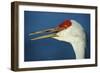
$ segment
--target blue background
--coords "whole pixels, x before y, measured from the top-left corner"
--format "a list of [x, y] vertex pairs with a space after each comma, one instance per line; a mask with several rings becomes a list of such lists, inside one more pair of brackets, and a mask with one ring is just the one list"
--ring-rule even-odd
[[29, 36], [29, 33], [32, 32], [44, 30], [49, 28], [53, 28], [55, 27], [64, 21], [64, 20], [71, 19], [75, 20], [80, 23], [83, 27], [86, 33], [87, 43], [85, 51], [85, 58], [90, 58], [90, 14], [73, 13], [65, 13], [49, 12], [45, 12], [29, 11], [24, 11], [24, 26], [25, 24], [24, 29], [25, 27], [24, 34], [24, 49], [25, 47], [24, 53], [25, 51], [24, 57], [24, 61], [34, 61], [51, 60], [58, 60], [71, 59], [75, 59], [75, 54], [73, 50], [73, 48], [70, 43], [65, 42], [56, 40], [51, 38], [42, 39], [38, 40], [33, 40], [35, 41], [29, 40], [32, 38], [43, 35], [45, 34], [33, 35], [34, 36]]

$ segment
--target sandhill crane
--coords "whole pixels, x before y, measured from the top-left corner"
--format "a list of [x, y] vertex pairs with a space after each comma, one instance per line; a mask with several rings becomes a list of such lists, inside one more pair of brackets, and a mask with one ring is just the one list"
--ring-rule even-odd
[[59, 25], [55, 28], [45, 30], [41, 31], [35, 32], [30, 33], [29, 35], [37, 34], [47, 32], [51, 32], [53, 33], [48, 35], [37, 37], [38, 38], [33, 38], [30, 40], [36, 40], [45, 38], [49, 38], [50, 37], [55, 39], [61, 41], [69, 42], [72, 46], [76, 56], [76, 59], [84, 59], [85, 58], [85, 54], [86, 42], [86, 35], [84, 30], [82, 26], [81, 27], [81, 23], [80, 25], [77, 21], [73, 20], [65, 20], [64, 22]]

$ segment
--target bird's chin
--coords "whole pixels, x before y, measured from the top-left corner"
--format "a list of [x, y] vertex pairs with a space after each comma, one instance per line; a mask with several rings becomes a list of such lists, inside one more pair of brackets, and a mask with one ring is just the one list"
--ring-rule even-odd
[[63, 39], [60, 37], [51, 37], [54, 39], [61, 41]]

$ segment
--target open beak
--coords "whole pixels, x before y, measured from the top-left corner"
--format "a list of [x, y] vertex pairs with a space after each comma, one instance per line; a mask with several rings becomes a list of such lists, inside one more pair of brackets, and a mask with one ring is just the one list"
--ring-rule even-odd
[[54, 37], [59, 37], [55, 34], [58, 32], [68, 28], [68, 27], [72, 25], [71, 21], [69, 20], [65, 20], [64, 22], [59, 25], [55, 28], [53, 28], [41, 31], [33, 32], [29, 34], [29, 36], [37, 34], [46, 33], [52, 33], [47, 35], [46, 35], [34, 38], [30, 39], [32, 40], [35, 40], [47, 38]]
[[37, 38], [33, 38], [30, 40], [35, 40], [47, 38], [53, 37], [57, 37], [56, 33], [58, 32], [58, 29], [54, 28], [50, 28], [52, 29], [49, 29], [41, 31], [33, 32], [29, 34], [29, 36], [37, 34], [46, 33], [52, 33], [47, 35], [36, 37]]

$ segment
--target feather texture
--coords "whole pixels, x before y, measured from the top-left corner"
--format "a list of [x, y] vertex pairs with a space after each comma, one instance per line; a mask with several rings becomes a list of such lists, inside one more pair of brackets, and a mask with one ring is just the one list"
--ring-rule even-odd
[[77, 21], [74, 20], [71, 20], [72, 25], [68, 28], [61, 31], [56, 34], [58, 37], [51, 37], [58, 40], [67, 42], [71, 43], [71, 44], [73, 47], [74, 51], [76, 55], [76, 59], [83, 59], [85, 54], [86, 40], [86, 35], [84, 30], [82, 26], [81, 27], [81, 23], [80, 25]]

